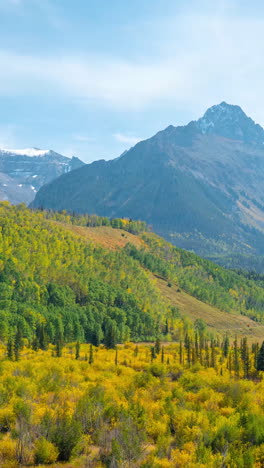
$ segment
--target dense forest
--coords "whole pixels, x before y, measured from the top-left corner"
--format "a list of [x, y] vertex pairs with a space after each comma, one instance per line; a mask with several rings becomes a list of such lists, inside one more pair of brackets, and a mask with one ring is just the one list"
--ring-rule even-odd
[[151, 278], [138, 262], [121, 251], [108, 251], [85, 241], [45, 218], [43, 213], [33, 213], [23, 205], [15, 207], [2, 202], [0, 209], [0, 268], [0, 336], [4, 341], [8, 338], [13, 339], [18, 328], [23, 337], [33, 341], [51, 343], [77, 340], [90, 342], [97, 346], [102, 342], [109, 346], [129, 340], [149, 340], [154, 338], [161, 329], [167, 315], [171, 313], [160, 297]]
[[[229, 271], [192, 253], [177, 248], [145, 229], [144, 223], [123, 219], [110, 220], [93, 216], [30, 210], [23, 205], [14, 206], [2, 201], [0, 210], [0, 466], [5, 468], [51, 464], [55, 467], [129, 468], [206, 467], [261, 468], [264, 464], [263, 374], [264, 370], [264, 344], [243, 338], [231, 339], [226, 322], [226, 333], [212, 333], [201, 318], [192, 321], [169, 303], [157, 285], [157, 278], [162, 279], [167, 290], [175, 287], [230, 314], [245, 315], [260, 323], [264, 321], [264, 300], [263, 277], [254, 272]], [[107, 228], [123, 240], [123, 247], [105, 248], [69, 227]], [[129, 233], [136, 234], [138, 242], [126, 242]]]

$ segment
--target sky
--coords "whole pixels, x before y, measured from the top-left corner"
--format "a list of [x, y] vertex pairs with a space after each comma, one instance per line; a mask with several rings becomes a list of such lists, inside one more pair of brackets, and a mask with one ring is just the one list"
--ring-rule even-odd
[[207, 108], [222, 101], [239, 105], [254, 120], [264, 126], [264, 3], [260, 0], [215, 0], [85, 0], [0, 0], [0, 148], [22, 148], [35, 147], [54, 150], [68, 156], [74, 155], [88, 163], [98, 159], [113, 159], [142, 139], [146, 139], [169, 125], [182, 125], [203, 115]]

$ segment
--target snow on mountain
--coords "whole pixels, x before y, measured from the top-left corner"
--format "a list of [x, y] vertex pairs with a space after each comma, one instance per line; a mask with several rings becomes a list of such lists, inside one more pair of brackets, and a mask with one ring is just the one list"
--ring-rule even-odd
[[38, 148], [27, 148], [25, 149], [0, 149], [0, 152], [6, 154], [10, 155], [11, 154], [23, 156], [35, 157], [38, 156], [43, 156], [49, 153], [51, 151], [49, 150], [42, 150]]
[[69, 158], [52, 150], [45, 150], [37, 148], [26, 148], [22, 149], [0, 149], [0, 200], [8, 200], [14, 204], [23, 202], [30, 203], [41, 186], [70, 171], [84, 165], [84, 163], [75, 157]]

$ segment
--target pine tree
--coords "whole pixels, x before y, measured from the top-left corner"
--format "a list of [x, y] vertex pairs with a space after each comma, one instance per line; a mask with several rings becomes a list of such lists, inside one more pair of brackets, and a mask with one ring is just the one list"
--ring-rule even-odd
[[180, 341], [179, 352], [179, 359], [181, 366], [183, 363], [183, 352], [182, 341]]
[[164, 348], [162, 345], [161, 356], [161, 362], [164, 363]]
[[211, 358], [210, 367], [215, 368], [216, 366], [216, 362], [215, 347], [215, 343], [213, 339], [211, 342]]
[[151, 347], [151, 361], [152, 363], [155, 358], [156, 358], [155, 347], [153, 347], [155, 346]]
[[229, 339], [227, 335], [226, 335], [224, 339], [223, 346], [223, 354], [226, 358], [228, 356], [229, 348]]
[[62, 340], [58, 339], [56, 341], [56, 357], [61, 357], [62, 355], [62, 351], [63, 345]]
[[197, 331], [195, 331], [195, 362], [199, 357], [199, 344], [198, 335]]
[[35, 336], [32, 342], [32, 348], [34, 351], [38, 351], [39, 347], [39, 342], [37, 336]]
[[155, 353], [158, 354], [160, 353], [161, 347], [160, 340], [161, 339], [157, 338], [154, 346], [155, 348]]
[[239, 362], [238, 351], [237, 338], [236, 336], [234, 343], [234, 366], [235, 376], [238, 377], [239, 377]]
[[12, 338], [10, 336], [7, 343], [7, 355], [8, 359], [13, 360], [14, 355], [13, 342]]
[[107, 328], [105, 333], [104, 342], [106, 347], [110, 349], [114, 349], [117, 343], [117, 333], [116, 326], [112, 323], [110, 323]]
[[115, 359], [115, 364], [117, 367], [118, 363], [118, 351], [116, 348]]
[[15, 337], [14, 344], [14, 348], [15, 360], [18, 361], [20, 357], [20, 351], [23, 347], [23, 338], [22, 334], [21, 329], [22, 328], [18, 327]]
[[264, 340], [263, 342], [258, 353], [257, 358], [257, 367], [256, 367], [258, 371], [264, 371]]
[[93, 346], [94, 345], [90, 344], [89, 353], [89, 364], [92, 364], [94, 360], [93, 355]]
[[81, 342], [77, 341], [75, 347], [75, 359], [78, 360], [80, 356], [80, 343]]
[[40, 349], [45, 350], [47, 350], [48, 346], [48, 339], [47, 334], [45, 330], [43, 323], [39, 328], [38, 333], [38, 337], [39, 345]]

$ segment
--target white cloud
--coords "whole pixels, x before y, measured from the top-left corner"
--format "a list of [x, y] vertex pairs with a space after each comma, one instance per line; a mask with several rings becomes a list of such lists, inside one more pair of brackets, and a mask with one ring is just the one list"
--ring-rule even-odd
[[223, 100], [239, 104], [260, 123], [264, 123], [263, 81], [264, 77], [264, 22], [263, 18], [236, 16], [237, 10], [214, 14], [211, 9], [208, 14], [182, 14], [170, 20], [170, 25], [163, 24], [159, 34], [161, 38], [156, 58], [146, 59], [142, 56], [135, 60], [123, 59], [119, 57], [91, 56], [74, 57], [60, 56], [25, 56], [0, 50], [0, 95], [44, 95], [48, 97], [61, 96], [78, 101], [82, 104], [91, 106], [94, 102], [117, 110], [136, 111], [169, 106], [181, 109], [191, 109], [197, 117], [206, 107]]
[[121, 133], [117, 133], [113, 135], [115, 139], [119, 142], [131, 145], [132, 146], [133, 146], [137, 143], [143, 139], [141, 138], [135, 137], [126, 135]]

